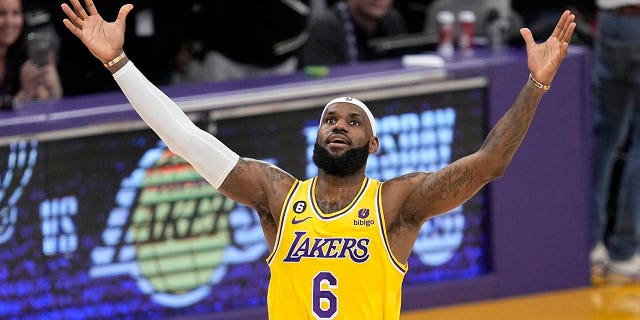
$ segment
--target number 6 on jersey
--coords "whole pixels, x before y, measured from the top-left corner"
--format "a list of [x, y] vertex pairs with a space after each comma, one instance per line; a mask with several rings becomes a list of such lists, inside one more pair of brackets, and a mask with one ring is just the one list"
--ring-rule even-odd
[[332, 289], [338, 289], [337, 278], [330, 272], [324, 271], [317, 274], [313, 279], [313, 286], [312, 299], [313, 313], [316, 318], [324, 320], [328, 319], [332, 319], [338, 314], [338, 300], [337, 296], [333, 294]]

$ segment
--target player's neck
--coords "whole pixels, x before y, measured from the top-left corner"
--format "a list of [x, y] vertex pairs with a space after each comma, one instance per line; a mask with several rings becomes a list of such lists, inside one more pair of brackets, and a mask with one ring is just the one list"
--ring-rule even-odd
[[344, 176], [332, 175], [320, 170], [318, 176], [318, 186], [322, 185], [327, 187], [334, 188], [350, 188], [356, 186], [361, 186], [362, 182], [365, 177], [364, 170], [360, 170], [350, 175]]
[[319, 173], [315, 191], [315, 198], [322, 211], [326, 213], [335, 212], [347, 206], [356, 196], [362, 185], [365, 176], [363, 172], [344, 177]]

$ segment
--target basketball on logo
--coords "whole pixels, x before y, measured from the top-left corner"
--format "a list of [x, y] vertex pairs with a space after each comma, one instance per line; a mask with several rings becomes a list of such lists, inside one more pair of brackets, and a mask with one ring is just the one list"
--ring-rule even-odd
[[[228, 214], [237, 206], [235, 202], [225, 197], [200, 176], [185, 160], [170, 151], [161, 143], [157, 148], [149, 150], [142, 158], [132, 175], [124, 179], [116, 200], [119, 206], [111, 210], [110, 223], [103, 235], [104, 246], [95, 248], [92, 256], [94, 264], [91, 271], [93, 278], [127, 273], [136, 278], [139, 288], [150, 296], [159, 304], [170, 307], [179, 307], [193, 304], [206, 296], [211, 286], [220, 282], [226, 274], [227, 267], [223, 260], [225, 252], [232, 241]], [[126, 237], [113, 236], [125, 233]]]
[[175, 294], [181, 294], [210, 283], [212, 273], [221, 265], [224, 252], [231, 241], [229, 230], [229, 213], [235, 205], [233, 201], [225, 197], [198, 175], [193, 168], [182, 159], [166, 149], [153, 167], [148, 168], [142, 184], [137, 203], [133, 210], [132, 221], [130, 228], [136, 249], [138, 265], [142, 276], [148, 280], [156, 292]]

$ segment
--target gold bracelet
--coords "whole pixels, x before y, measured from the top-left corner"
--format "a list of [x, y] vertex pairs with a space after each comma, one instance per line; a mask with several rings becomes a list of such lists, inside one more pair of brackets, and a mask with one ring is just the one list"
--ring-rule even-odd
[[116, 64], [127, 56], [125, 54], [123, 50], [123, 52], [112, 60], [108, 62], [103, 64], [106, 68], [112, 67], [112, 66]]
[[545, 85], [540, 82], [533, 77], [531, 73], [529, 75], [529, 79], [535, 87], [536, 87], [542, 90], [547, 91], [550, 89], [550, 85]]

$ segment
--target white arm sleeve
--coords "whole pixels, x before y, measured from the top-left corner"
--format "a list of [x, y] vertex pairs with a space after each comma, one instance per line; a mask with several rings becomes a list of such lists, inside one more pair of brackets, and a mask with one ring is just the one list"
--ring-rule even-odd
[[211, 134], [198, 128], [187, 116], [178, 105], [152, 83], [129, 61], [119, 70], [112, 75], [129, 101], [140, 116], [147, 124], [165, 143], [171, 151], [185, 159], [212, 185], [216, 188], [220, 187], [224, 180], [239, 160], [239, 156]]

